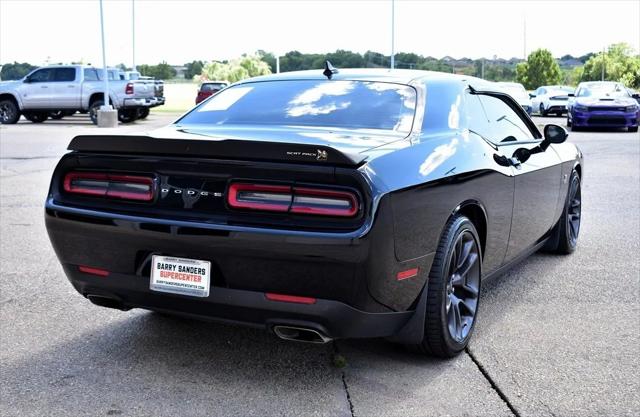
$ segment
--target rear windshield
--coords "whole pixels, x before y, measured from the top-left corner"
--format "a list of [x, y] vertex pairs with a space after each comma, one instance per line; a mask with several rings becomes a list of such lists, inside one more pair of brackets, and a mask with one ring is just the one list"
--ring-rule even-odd
[[179, 120], [177, 124], [183, 125], [194, 124], [217, 125], [272, 125], [375, 129], [391, 130], [409, 133], [412, 126], [416, 103], [416, 93], [414, 88], [406, 85], [378, 82], [322, 80], [288, 80], [259, 82], [243, 84], [227, 88], [199, 106]]
[[204, 92], [216, 91], [220, 90], [226, 86], [226, 84], [220, 83], [211, 83], [207, 84], [203, 84], [201, 87], [201, 91]]

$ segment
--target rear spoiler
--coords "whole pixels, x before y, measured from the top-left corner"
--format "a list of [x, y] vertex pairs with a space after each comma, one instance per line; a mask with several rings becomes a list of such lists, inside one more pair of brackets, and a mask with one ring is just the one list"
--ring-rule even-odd
[[234, 140], [230, 139], [220, 140], [204, 139], [200, 140], [184, 139], [168, 139], [145, 136], [111, 135], [81, 135], [74, 138], [68, 146], [68, 150], [79, 152], [135, 155], [173, 156], [178, 157], [211, 158], [249, 160], [260, 160], [284, 162], [300, 162], [327, 165], [338, 165], [352, 167], [358, 166], [364, 162], [367, 156], [342, 152], [336, 148], [320, 145], [255, 141], [251, 140]]

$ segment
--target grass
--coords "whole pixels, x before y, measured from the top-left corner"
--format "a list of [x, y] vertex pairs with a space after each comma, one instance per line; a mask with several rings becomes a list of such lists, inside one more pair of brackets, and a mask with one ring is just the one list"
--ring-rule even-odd
[[194, 83], [165, 83], [164, 88], [164, 95], [166, 100], [164, 105], [154, 108], [153, 112], [172, 113], [183, 113], [194, 107], [198, 88], [198, 84]]

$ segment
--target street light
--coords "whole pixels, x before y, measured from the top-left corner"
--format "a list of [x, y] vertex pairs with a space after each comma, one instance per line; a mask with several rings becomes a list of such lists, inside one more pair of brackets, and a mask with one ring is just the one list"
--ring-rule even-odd
[[394, 41], [395, 41], [394, 37], [395, 21], [395, 0], [391, 0], [391, 4], [392, 8], [391, 13], [391, 47], [390, 68], [394, 70], [395, 64], [395, 52], [394, 54], [395, 48]]
[[118, 122], [117, 117], [117, 111], [112, 108], [109, 101], [109, 85], [106, 55], [103, 10], [103, 1], [99, 0], [100, 10], [101, 39], [102, 45], [103, 68], [104, 80], [104, 99], [103, 104], [97, 112], [97, 122], [98, 127], [116, 127]]

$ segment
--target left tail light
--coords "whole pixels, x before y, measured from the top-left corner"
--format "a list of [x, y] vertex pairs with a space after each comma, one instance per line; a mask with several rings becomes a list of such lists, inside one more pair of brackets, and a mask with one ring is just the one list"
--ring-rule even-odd
[[359, 212], [359, 201], [357, 195], [350, 191], [328, 189], [322, 188], [244, 183], [232, 183], [227, 194], [227, 201], [230, 207], [237, 209], [243, 209], [276, 212], [283, 212], [324, 216], [347, 217], [353, 217]]
[[90, 172], [81, 172], [77, 171], [67, 173], [64, 178], [63, 183], [63, 188], [66, 193], [96, 196], [127, 200], [144, 201], [149, 201], [153, 200], [154, 194], [154, 182], [152, 177]]
[[125, 94], [130, 95], [134, 94], [134, 87], [133, 83], [127, 83], [125, 89]]

